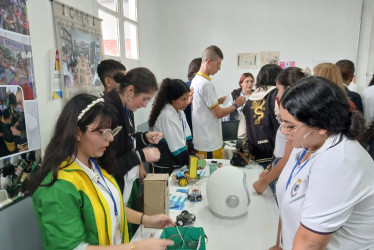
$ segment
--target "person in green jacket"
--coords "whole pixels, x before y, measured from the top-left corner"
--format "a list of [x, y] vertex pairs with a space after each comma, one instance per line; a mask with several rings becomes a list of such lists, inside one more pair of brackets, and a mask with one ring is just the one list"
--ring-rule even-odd
[[42, 238], [44, 249], [97, 249], [99, 245], [103, 249], [164, 249], [169, 245], [173, 244], [172, 240], [148, 239], [133, 243], [129, 243], [128, 229], [127, 222], [143, 224], [147, 227], [161, 228], [175, 224], [168, 215], [161, 214], [149, 216], [123, 206], [122, 194], [112, 174], [114, 170], [109, 166], [99, 166], [95, 159], [102, 155], [121, 128], [117, 123], [112, 111], [103, 99], [87, 94], [78, 94], [69, 101], [62, 111], [57, 121], [51, 140], [47, 146], [41, 168], [34, 176], [30, 188], [35, 212]]

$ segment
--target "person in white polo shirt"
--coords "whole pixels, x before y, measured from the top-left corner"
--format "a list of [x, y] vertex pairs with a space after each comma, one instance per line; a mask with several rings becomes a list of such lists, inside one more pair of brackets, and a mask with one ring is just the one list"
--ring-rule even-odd
[[282, 249], [371, 249], [374, 245], [374, 161], [356, 139], [361, 135], [365, 127], [364, 120], [360, 111], [351, 111], [346, 94], [336, 85], [323, 77], [308, 77], [300, 80], [283, 94], [281, 101], [280, 113], [283, 121], [282, 126], [282, 132], [294, 147], [289, 159], [279, 178], [277, 186], [277, 195], [280, 213]]
[[205, 159], [222, 159], [222, 148], [223, 142], [222, 135], [221, 118], [233, 112], [245, 103], [245, 98], [241, 96], [237, 98], [232, 106], [226, 108], [222, 108], [218, 105], [220, 101], [218, 100], [215, 89], [211, 81], [210, 76], [216, 74], [220, 69], [223, 58], [223, 53], [217, 46], [212, 45], [205, 50], [202, 57], [202, 63], [199, 71], [192, 80], [191, 86], [194, 90], [194, 94], [192, 106], [193, 142], [196, 150], [198, 150], [198, 154], [203, 155]]

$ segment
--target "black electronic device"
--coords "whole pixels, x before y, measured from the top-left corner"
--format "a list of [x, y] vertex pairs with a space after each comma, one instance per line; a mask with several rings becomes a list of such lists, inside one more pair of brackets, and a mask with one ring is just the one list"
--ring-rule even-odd
[[235, 120], [231, 121], [228, 121], [222, 122], [222, 133], [223, 141], [227, 141], [236, 140], [238, 135], [238, 132], [239, 120]]

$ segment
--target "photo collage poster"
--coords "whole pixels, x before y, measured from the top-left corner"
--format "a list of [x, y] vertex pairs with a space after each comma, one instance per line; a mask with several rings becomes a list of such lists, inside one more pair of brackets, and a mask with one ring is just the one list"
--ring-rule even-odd
[[79, 93], [89, 93], [98, 96], [103, 92], [103, 86], [97, 74], [97, 68], [102, 56], [101, 20], [82, 11], [54, 0], [53, 5], [58, 47], [61, 81], [63, 92], [63, 98], [70, 98]]
[[1, 208], [27, 194], [26, 185], [29, 175], [39, 166], [40, 160], [40, 135], [36, 89], [33, 65], [33, 60], [29, 25], [26, 2], [25, 0], [2, 0], [0, 3], [0, 174], [0, 208]]

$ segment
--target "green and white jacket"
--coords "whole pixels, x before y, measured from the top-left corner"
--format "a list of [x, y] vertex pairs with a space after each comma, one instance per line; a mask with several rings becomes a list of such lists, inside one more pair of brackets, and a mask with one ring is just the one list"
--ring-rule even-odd
[[[90, 245], [112, 245], [112, 220], [107, 200], [103, 196], [100, 190], [94, 184], [81, 167], [75, 161], [71, 165], [63, 169], [59, 170], [57, 180], [51, 187], [44, 187], [40, 186], [33, 195], [33, 205], [41, 234], [44, 248], [47, 249], [74, 249], [82, 243], [87, 243]], [[121, 202], [120, 209], [121, 220], [120, 227], [124, 243], [128, 243], [129, 239], [127, 221], [124, 211], [122, 196], [119, 188], [114, 178], [100, 167], [102, 174], [115, 186], [119, 193]], [[52, 173], [49, 173], [45, 178], [41, 184], [45, 184], [49, 183], [52, 177]], [[66, 162], [62, 162], [61, 166], [65, 166]]]

